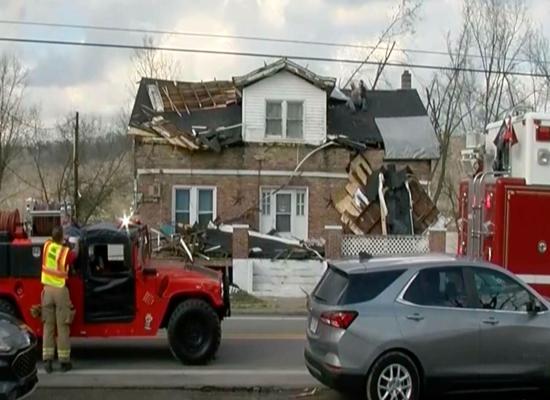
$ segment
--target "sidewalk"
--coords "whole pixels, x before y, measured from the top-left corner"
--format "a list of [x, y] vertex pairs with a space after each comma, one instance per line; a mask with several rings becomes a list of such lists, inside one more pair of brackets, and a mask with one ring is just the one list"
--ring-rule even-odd
[[298, 298], [270, 297], [256, 297], [244, 291], [239, 292], [231, 295], [231, 306], [233, 315], [288, 315], [303, 316], [307, 315], [306, 302], [305, 296]]

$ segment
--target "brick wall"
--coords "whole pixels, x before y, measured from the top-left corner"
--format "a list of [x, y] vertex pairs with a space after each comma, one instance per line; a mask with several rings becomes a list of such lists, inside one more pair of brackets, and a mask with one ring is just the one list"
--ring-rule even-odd
[[[205, 151], [195, 152], [184, 151], [164, 145], [139, 144], [136, 149], [137, 159], [137, 168], [171, 168], [194, 169], [253, 169], [274, 170], [293, 170], [302, 159], [316, 147], [301, 145], [261, 145], [251, 144], [224, 149], [219, 153]], [[344, 148], [329, 148], [314, 155], [305, 162], [301, 169], [305, 171], [345, 172], [345, 168], [350, 160], [350, 152]]]
[[[159, 201], [143, 202], [139, 208], [139, 214], [145, 223], [155, 226], [165, 223], [170, 223], [172, 219], [172, 189], [174, 185], [199, 185], [216, 186], [217, 215], [221, 217], [222, 221], [231, 221], [249, 224], [252, 229], [259, 230], [259, 195], [261, 186], [273, 186], [277, 187], [288, 182], [288, 178], [282, 177], [218, 176], [150, 175], [142, 175], [139, 180], [138, 190], [146, 191], [147, 186], [157, 182], [161, 189]], [[290, 186], [299, 187], [309, 187], [309, 206], [308, 233], [310, 238], [321, 238], [325, 225], [339, 223], [340, 216], [330, 203], [330, 194], [346, 183], [344, 179], [310, 178], [297, 177], [292, 180]]]
[[[291, 187], [307, 187], [309, 195], [308, 238], [322, 238], [325, 225], [340, 224], [340, 216], [330, 202], [332, 193], [346, 184], [348, 179], [327, 178], [295, 177], [289, 182], [289, 177], [256, 176], [186, 175], [180, 174], [143, 174], [138, 178], [138, 192], [143, 193], [145, 201], [140, 205], [138, 212], [145, 223], [155, 226], [172, 223], [172, 207], [173, 185], [195, 185], [216, 186], [217, 215], [225, 222], [245, 223], [255, 230], [259, 229], [259, 202], [260, 188], [264, 186], [277, 187], [287, 184]], [[204, 169], [275, 170], [291, 171], [314, 147], [301, 145], [259, 145], [253, 144], [225, 149], [219, 154], [212, 152], [187, 152], [164, 145], [147, 145], [139, 144], [136, 149], [138, 169]], [[348, 150], [340, 148], [329, 148], [314, 155], [303, 164], [301, 171], [346, 173], [346, 167], [354, 155]], [[416, 161], [407, 163], [416, 173], [419, 179], [428, 179], [430, 169], [429, 162]], [[374, 168], [378, 168], [383, 159], [383, 150], [368, 151], [368, 158]], [[152, 185], [158, 185], [160, 189], [160, 198], [153, 199], [149, 196]]]

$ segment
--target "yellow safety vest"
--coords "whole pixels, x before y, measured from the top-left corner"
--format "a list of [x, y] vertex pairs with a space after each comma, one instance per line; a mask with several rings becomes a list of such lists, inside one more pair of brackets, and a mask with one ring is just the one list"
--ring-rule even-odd
[[43, 251], [41, 280], [42, 284], [54, 287], [60, 288], [64, 287], [68, 274], [66, 266], [66, 262], [70, 249], [67, 247], [56, 243], [50, 240], [48, 240], [44, 245]]

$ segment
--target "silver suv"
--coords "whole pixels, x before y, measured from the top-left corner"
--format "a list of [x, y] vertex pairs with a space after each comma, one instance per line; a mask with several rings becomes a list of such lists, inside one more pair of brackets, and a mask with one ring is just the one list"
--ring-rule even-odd
[[532, 289], [506, 270], [492, 265], [444, 256], [381, 258], [330, 265], [308, 301], [309, 314], [305, 355], [306, 365], [312, 375], [326, 385], [342, 392], [359, 393], [369, 400], [418, 400], [421, 393], [485, 391], [509, 389], [546, 391], [550, 381], [550, 322], [549, 303]]

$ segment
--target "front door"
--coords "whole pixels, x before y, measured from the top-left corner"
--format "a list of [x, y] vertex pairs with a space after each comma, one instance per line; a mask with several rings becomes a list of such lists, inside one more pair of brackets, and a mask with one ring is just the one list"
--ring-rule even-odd
[[481, 329], [480, 337], [481, 359], [483, 363], [481, 379], [498, 384], [527, 385], [540, 379], [550, 380], [550, 316], [547, 309], [537, 314], [527, 312], [527, 304], [535, 296], [518, 281], [503, 273], [492, 269], [471, 268], [476, 287], [478, 303], [478, 319]]
[[131, 262], [130, 248], [127, 243], [88, 243], [88, 260], [85, 264], [84, 281], [85, 296], [84, 300], [84, 312], [85, 322], [131, 322], [135, 316], [135, 277]]
[[462, 267], [426, 268], [419, 272], [403, 295], [398, 299], [397, 318], [407, 347], [418, 356], [426, 374], [433, 380], [432, 385], [437, 386], [442, 383], [447, 387], [451, 381], [451, 390], [464, 388], [464, 384], [475, 384], [479, 365], [479, 323], [470, 309], [471, 296], [466, 288]]

